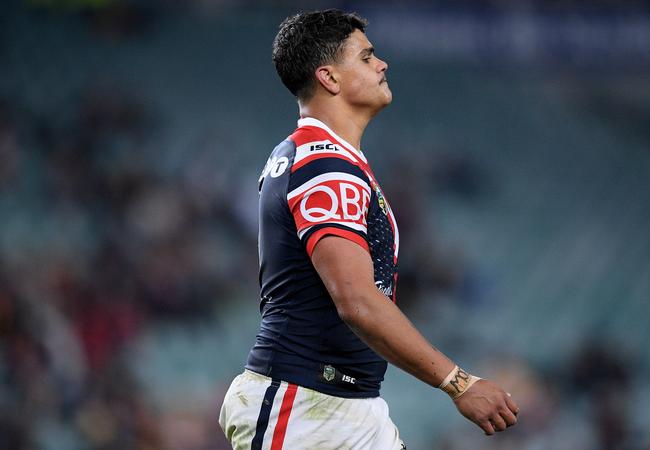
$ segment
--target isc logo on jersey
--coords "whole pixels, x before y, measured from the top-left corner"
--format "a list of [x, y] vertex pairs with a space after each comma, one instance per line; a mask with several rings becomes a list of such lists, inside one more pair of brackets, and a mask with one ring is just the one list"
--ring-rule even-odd
[[324, 150], [331, 151], [340, 152], [339, 148], [330, 142], [326, 142], [322, 143], [316, 143], [312, 145], [308, 146], [311, 152]]

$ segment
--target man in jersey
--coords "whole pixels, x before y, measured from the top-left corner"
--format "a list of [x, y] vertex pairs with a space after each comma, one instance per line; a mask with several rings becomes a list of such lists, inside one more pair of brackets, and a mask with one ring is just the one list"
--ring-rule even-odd
[[492, 383], [469, 374], [430, 344], [414, 327], [396, 305], [396, 292], [399, 233], [393, 212], [361, 148], [361, 137], [370, 120], [393, 99], [386, 77], [387, 64], [377, 57], [364, 31], [367, 22], [355, 14], [330, 10], [294, 15], [282, 23], [273, 45], [273, 62], [282, 81], [298, 101], [300, 117], [297, 129], [274, 149], [260, 177], [260, 225], [259, 242], [262, 325], [243, 372], [232, 382], [221, 409], [220, 424], [234, 449], [357, 449], [388, 450], [405, 448], [378, 392], [389, 361], [426, 383], [449, 394], [459, 411], [489, 435], [515, 424], [518, 408], [508, 394]]

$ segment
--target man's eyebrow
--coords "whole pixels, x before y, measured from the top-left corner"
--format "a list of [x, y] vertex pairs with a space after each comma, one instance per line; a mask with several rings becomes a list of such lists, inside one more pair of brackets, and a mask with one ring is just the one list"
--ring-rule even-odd
[[363, 57], [369, 56], [373, 54], [374, 54], [374, 47], [369, 47], [360, 51], [360, 55]]

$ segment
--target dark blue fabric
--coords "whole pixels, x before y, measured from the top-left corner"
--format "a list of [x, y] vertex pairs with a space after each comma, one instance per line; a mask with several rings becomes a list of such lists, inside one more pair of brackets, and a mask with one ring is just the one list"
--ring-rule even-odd
[[341, 172], [356, 176], [370, 185], [369, 181], [363, 170], [349, 162], [339, 158], [332, 157], [330, 158], [321, 158], [312, 161], [299, 168], [291, 175], [288, 188], [289, 193], [315, 176], [314, 174], [322, 174], [330, 172]]

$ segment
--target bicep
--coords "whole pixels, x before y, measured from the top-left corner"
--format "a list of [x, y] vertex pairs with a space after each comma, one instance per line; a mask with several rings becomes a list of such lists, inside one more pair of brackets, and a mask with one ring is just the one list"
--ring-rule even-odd
[[316, 243], [312, 255], [312, 262], [334, 302], [340, 315], [345, 316], [357, 302], [362, 302], [366, 294], [375, 290], [373, 264], [369, 254], [364, 248], [349, 240], [336, 236], [325, 236]]

